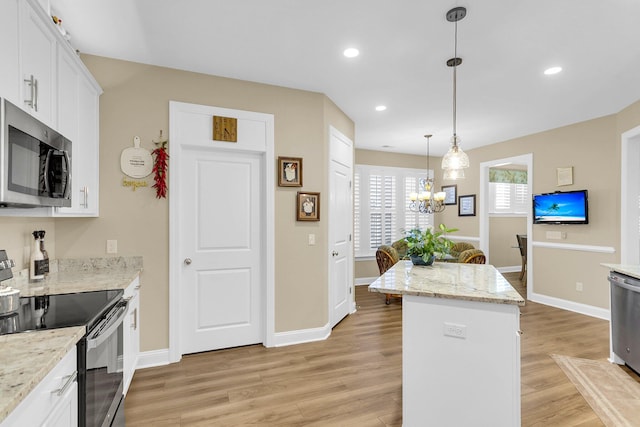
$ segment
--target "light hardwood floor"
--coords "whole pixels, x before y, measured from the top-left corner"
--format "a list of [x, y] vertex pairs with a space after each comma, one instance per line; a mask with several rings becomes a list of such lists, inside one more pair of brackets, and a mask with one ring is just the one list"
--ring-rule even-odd
[[[383, 295], [367, 292], [367, 286], [358, 286], [356, 292], [357, 312], [345, 318], [325, 341], [280, 348], [267, 348], [257, 345], [185, 356], [180, 363], [137, 371], [125, 402], [127, 426], [241, 426], [402, 426], [401, 363], [402, 340], [401, 327], [401, 301], [395, 298], [390, 305], [385, 305]], [[599, 419], [549, 355], [553, 353], [596, 360], [605, 360], [608, 356], [608, 322], [527, 301], [521, 311], [522, 386], [522, 426], [603, 426]], [[526, 293], [515, 272], [506, 276], [521, 294]]]

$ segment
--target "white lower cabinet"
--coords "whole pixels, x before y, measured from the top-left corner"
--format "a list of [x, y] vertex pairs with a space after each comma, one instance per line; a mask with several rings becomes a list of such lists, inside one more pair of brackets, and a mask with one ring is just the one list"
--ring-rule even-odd
[[124, 372], [124, 391], [125, 397], [132, 380], [138, 362], [140, 333], [139, 328], [139, 315], [140, 299], [139, 295], [140, 283], [138, 277], [124, 290], [124, 298], [128, 300], [127, 312], [123, 327], [123, 354], [124, 364], [123, 368]]
[[1, 424], [1, 427], [43, 426], [50, 427], [74, 427], [78, 425], [77, 357], [76, 347], [73, 347], [63, 358]]

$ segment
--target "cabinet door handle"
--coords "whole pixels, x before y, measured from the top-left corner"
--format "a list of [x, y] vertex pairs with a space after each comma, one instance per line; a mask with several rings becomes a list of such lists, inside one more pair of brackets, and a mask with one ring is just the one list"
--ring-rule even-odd
[[23, 81], [29, 85], [30, 89], [30, 98], [29, 100], [25, 100], [24, 103], [28, 106], [34, 109], [36, 104], [35, 99], [35, 79], [33, 75], [32, 76], [31, 74], [29, 79], [23, 79]]
[[[36, 79], [33, 80], [34, 96], [33, 99], [34, 109], [37, 113], [38, 111], [38, 80]], [[32, 78], [33, 79], [33, 75]]]
[[54, 394], [54, 393], [58, 396], [62, 396], [71, 385], [76, 381], [77, 375], [77, 371], [74, 371], [72, 374], [66, 377], [67, 378], [65, 384], [60, 388], [52, 391], [51, 393]]
[[89, 208], [88, 201], [89, 190], [87, 186], [85, 186], [84, 189], [84, 206], [87, 210]]
[[133, 321], [132, 328], [134, 331], [137, 330], [138, 324], [138, 316], [137, 309], [138, 311], [137, 307], [131, 314], [133, 317]]

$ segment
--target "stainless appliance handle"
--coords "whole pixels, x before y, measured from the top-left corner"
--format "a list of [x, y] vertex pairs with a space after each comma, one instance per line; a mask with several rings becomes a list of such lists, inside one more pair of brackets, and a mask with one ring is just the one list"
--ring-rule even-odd
[[45, 158], [44, 177], [44, 184], [46, 195], [48, 196], [50, 195], [49, 178], [50, 161], [53, 150], [51, 148], [47, 153], [46, 160]]
[[629, 285], [623, 278], [611, 277], [607, 278], [611, 284], [633, 292], [640, 293], [640, 287], [636, 286]]
[[122, 324], [129, 302], [123, 299], [111, 310], [100, 324], [96, 326], [95, 331], [87, 341], [87, 349], [92, 349], [97, 347], [104, 343], [105, 340]]
[[66, 165], [68, 174], [67, 177], [67, 181], [64, 192], [63, 198], [66, 199], [70, 197], [72, 176], [70, 159], [67, 151], [63, 151], [63, 155], [65, 160]]

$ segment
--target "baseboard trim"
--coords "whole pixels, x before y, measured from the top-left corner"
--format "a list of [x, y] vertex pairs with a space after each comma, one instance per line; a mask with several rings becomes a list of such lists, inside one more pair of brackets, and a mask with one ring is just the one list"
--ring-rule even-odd
[[531, 301], [566, 310], [605, 320], [610, 320], [610, 310], [602, 308], [566, 300], [537, 293], [533, 293], [529, 296]]
[[355, 284], [356, 286], [361, 285], [368, 285], [374, 282], [379, 277], [364, 277], [362, 278], [356, 278], [355, 280]]
[[497, 270], [501, 273], [520, 272], [521, 270], [521, 266], [505, 266], [503, 267], [498, 267]]
[[323, 327], [291, 331], [276, 333], [273, 342], [275, 347], [279, 347], [305, 343], [325, 340], [331, 335], [331, 329], [328, 323], [323, 326]]
[[[327, 323], [324, 327], [301, 330], [284, 332], [275, 334], [273, 347], [279, 347], [325, 340], [331, 335], [331, 329]], [[170, 365], [169, 354], [169, 349], [160, 349], [140, 353], [137, 362], [136, 369], [142, 369], [166, 365]], [[355, 313], [355, 305], [353, 311]]]
[[159, 366], [162, 366], [170, 364], [169, 357], [169, 349], [158, 349], [160, 350], [155, 350], [143, 352], [139, 354], [136, 366], [136, 369], [141, 369]]

